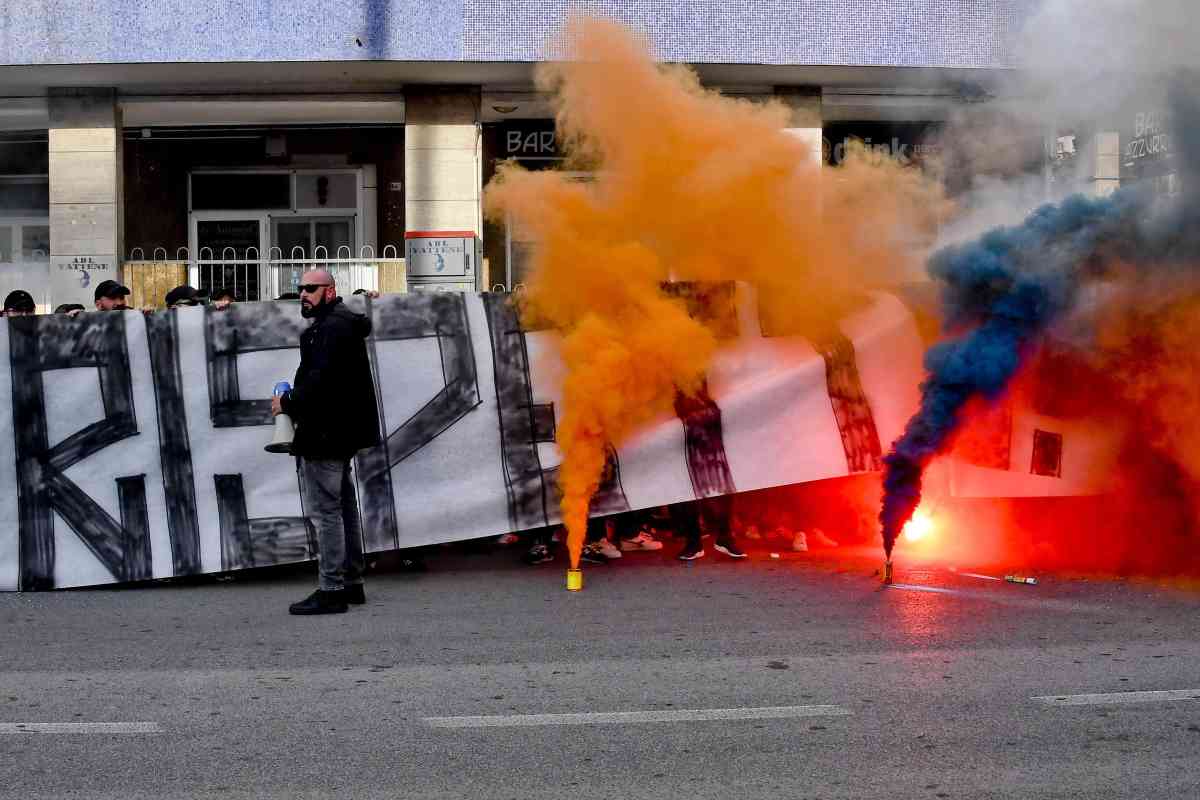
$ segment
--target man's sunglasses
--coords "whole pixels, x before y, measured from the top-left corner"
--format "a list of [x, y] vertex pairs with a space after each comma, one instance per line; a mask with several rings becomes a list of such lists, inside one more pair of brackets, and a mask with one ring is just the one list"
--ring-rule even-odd
[[330, 286], [330, 284], [325, 284], [302, 284], [297, 287], [300, 292], [305, 293], [314, 293], [323, 288]]

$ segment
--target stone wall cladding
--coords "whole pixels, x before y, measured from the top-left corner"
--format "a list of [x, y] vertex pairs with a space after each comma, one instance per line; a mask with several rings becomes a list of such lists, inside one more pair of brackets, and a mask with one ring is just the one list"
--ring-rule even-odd
[[1010, 66], [1012, 40], [1021, 21], [1037, 0], [876, 0], [867, 3], [830, 0], [755, 0], [751, 2], [680, 0], [26, 0], [0, 8], [0, 63], [13, 65], [111, 63], [399, 60], [403, 61], [532, 62], [547, 56], [546, 44], [572, 8], [625, 21], [650, 36], [659, 59], [678, 62], [728, 64], [999, 68]]

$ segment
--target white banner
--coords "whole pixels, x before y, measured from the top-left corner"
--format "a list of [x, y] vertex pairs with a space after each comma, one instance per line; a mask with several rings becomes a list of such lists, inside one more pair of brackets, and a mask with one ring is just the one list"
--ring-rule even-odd
[[[264, 452], [273, 432], [269, 395], [275, 382], [294, 376], [303, 321], [296, 303], [235, 304], [228, 312], [196, 307], [147, 315], [135, 312], [10, 318], [0, 328], [0, 399], [0, 438], [13, 456], [0, 460], [0, 590], [35, 590], [224, 571], [304, 560], [315, 555], [315, 531], [305, 517], [293, 458]], [[381, 551], [537, 528], [558, 521], [554, 432], [562, 412], [554, 335], [522, 331], [504, 295], [432, 293], [349, 299], [351, 307], [371, 313], [374, 329], [369, 343], [386, 442], [356, 457], [354, 471], [367, 551]], [[688, 401], [612, 453], [611, 474], [592, 507], [601, 514], [704, 497], [873, 471], [917, 404], [923, 346], [911, 314], [897, 298], [880, 294], [869, 308], [841, 323], [841, 335], [815, 346], [804, 339], [761, 336], [752, 292], [728, 287], [741, 332], [711, 366], [705, 394]], [[1041, 478], [1013, 470], [1008, 493], [1079, 493], [1044, 491]]]

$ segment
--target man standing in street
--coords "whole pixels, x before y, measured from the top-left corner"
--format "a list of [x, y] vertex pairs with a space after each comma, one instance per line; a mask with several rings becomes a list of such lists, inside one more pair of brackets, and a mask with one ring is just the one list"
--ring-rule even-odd
[[272, 414], [287, 413], [296, 425], [291, 451], [297, 459], [307, 511], [314, 517], [318, 534], [319, 588], [304, 600], [290, 606], [290, 614], [308, 615], [346, 612], [349, 604], [364, 604], [362, 535], [354, 485], [350, 475], [351, 460], [358, 451], [378, 444], [380, 435], [375, 390], [365, 341], [371, 330], [370, 318], [350, 311], [337, 295], [333, 277], [323, 269], [304, 273], [299, 288], [302, 315], [313, 322], [300, 336], [301, 361], [291, 391], [272, 400]]

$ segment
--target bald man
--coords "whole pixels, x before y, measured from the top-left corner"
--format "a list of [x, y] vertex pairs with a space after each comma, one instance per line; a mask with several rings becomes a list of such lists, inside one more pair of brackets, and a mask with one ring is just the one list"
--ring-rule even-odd
[[342, 613], [366, 600], [363, 584], [364, 563], [360, 519], [349, 467], [357, 451], [377, 445], [380, 437], [375, 390], [365, 341], [371, 330], [370, 318], [350, 311], [337, 294], [333, 276], [324, 270], [305, 272], [299, 288], [302, 316], [313, 321], [300, 336], [301, 360], [291, 392], [273, 399], [272, 414], [288, 413], [296, 426], [291, 450], [297, 460], [307, 513], [314, 518], [318, 536], [319, 577], [317, 590], [304, 600], [291, 605], [289, 611], [298, 615]]

